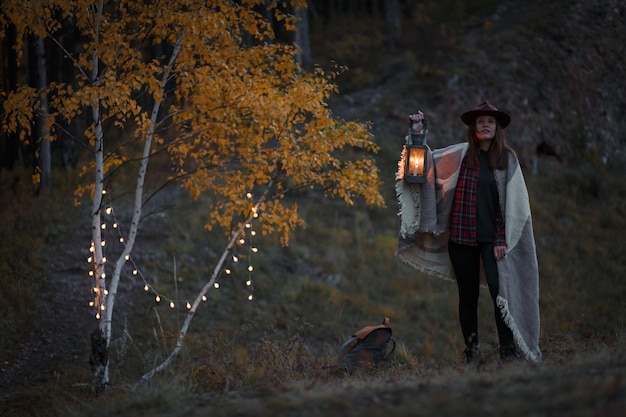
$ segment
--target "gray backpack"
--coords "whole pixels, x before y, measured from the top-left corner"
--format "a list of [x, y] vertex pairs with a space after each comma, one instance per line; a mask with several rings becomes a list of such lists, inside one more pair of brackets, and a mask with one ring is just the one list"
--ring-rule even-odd
[[385, 317], [382, 324], [373, 326], [367, 326], [353, 334], [351, 338], [344, 343], [339, 349], [337, 365], [340, 371], [352, 373], [358, 368], [362, 366], [374, 366], [386, 359], [394, 352], [396, 345], [395, 339], [392, 336], [392, 331], [389, 325], [390, 319]]

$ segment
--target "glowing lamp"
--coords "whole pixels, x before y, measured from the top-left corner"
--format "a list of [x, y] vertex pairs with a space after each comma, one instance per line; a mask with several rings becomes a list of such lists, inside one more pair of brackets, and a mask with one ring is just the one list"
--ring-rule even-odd
[[423, 130], [419, 133], [414, 132], [412, 128], [412, 122], [410, 122], [409, 130], [405, 147], [405, 156], [404, 181], [410, 183], [423, 183], [426, 181], [427, 169], [427, 154], [428, 148], [426, 145], [427, 123], [425, 119], [423, 119]]

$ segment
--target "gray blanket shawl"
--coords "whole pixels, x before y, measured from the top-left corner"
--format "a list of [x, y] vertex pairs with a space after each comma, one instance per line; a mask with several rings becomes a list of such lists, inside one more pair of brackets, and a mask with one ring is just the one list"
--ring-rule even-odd
[[[538, 293], [539, 288], [538, 268], [528, 193], [517, 157], [510, 152], [507, 170], [495, 170], [501, 208], [504, 214], [507, 249], [507, 256], [497, 262], [499, 277], [499, 294], [496, 301], [503, 314], [506, 324], [511, 328], [518, 346], [527, 358], [536, 362], [541, 360], [541, 352], [538, 345], [540, 324]], [[397, 256], [404, 262], [421, 271], [445, 279], [455, 279], [447, 248], [448, 238], [448, 225], [461, 163], [468, 148], [467, 142], [428, 152], [427, 182], [423, 184], [409, 184], [402, 181], [404, 153], [399, 163], [396, 178], [396, 190], [399, 206], [400, 228]]]

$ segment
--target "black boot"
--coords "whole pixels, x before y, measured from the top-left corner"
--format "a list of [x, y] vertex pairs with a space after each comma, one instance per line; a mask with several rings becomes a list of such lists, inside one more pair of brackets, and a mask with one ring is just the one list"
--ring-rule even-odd
[[478, 345], [471, 345], [466, 348], [463, 353], [463, 356], [465, 360], [465, 365], [470, 365], [474, 364], [478, 360], [480, 356], [480, 352], [479, 347]]
[[514, 345], [506, 345], [504, 346], [500, 346], [499, 351], [500, 355], [500, 359], [504, 362], [507, 362], [515, 360], [520, 358], [521, 356]]

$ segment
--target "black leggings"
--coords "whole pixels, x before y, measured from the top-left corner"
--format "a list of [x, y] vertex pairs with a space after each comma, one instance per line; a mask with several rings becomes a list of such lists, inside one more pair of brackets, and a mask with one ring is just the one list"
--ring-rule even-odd
[[494, 243], [483, 243], [479, 242], [477, 246], [471, 246], [459, 244], [450, 241], [448, 249], [458, 286], [459, 300], [459, 319], [465, 343], [468, 348], [472, 348], [478, 345], [478, 319], [477, 315], [480, 283], [480, 261], [482, 257], [486, 279], [494, 307], [495, 320], [501, 347], [510, 347], [514, 345], [512, 332], [504, 322], [502, 314], [496, 304], [496, 300], [499, 290], [497, 263], [494, 253]]

